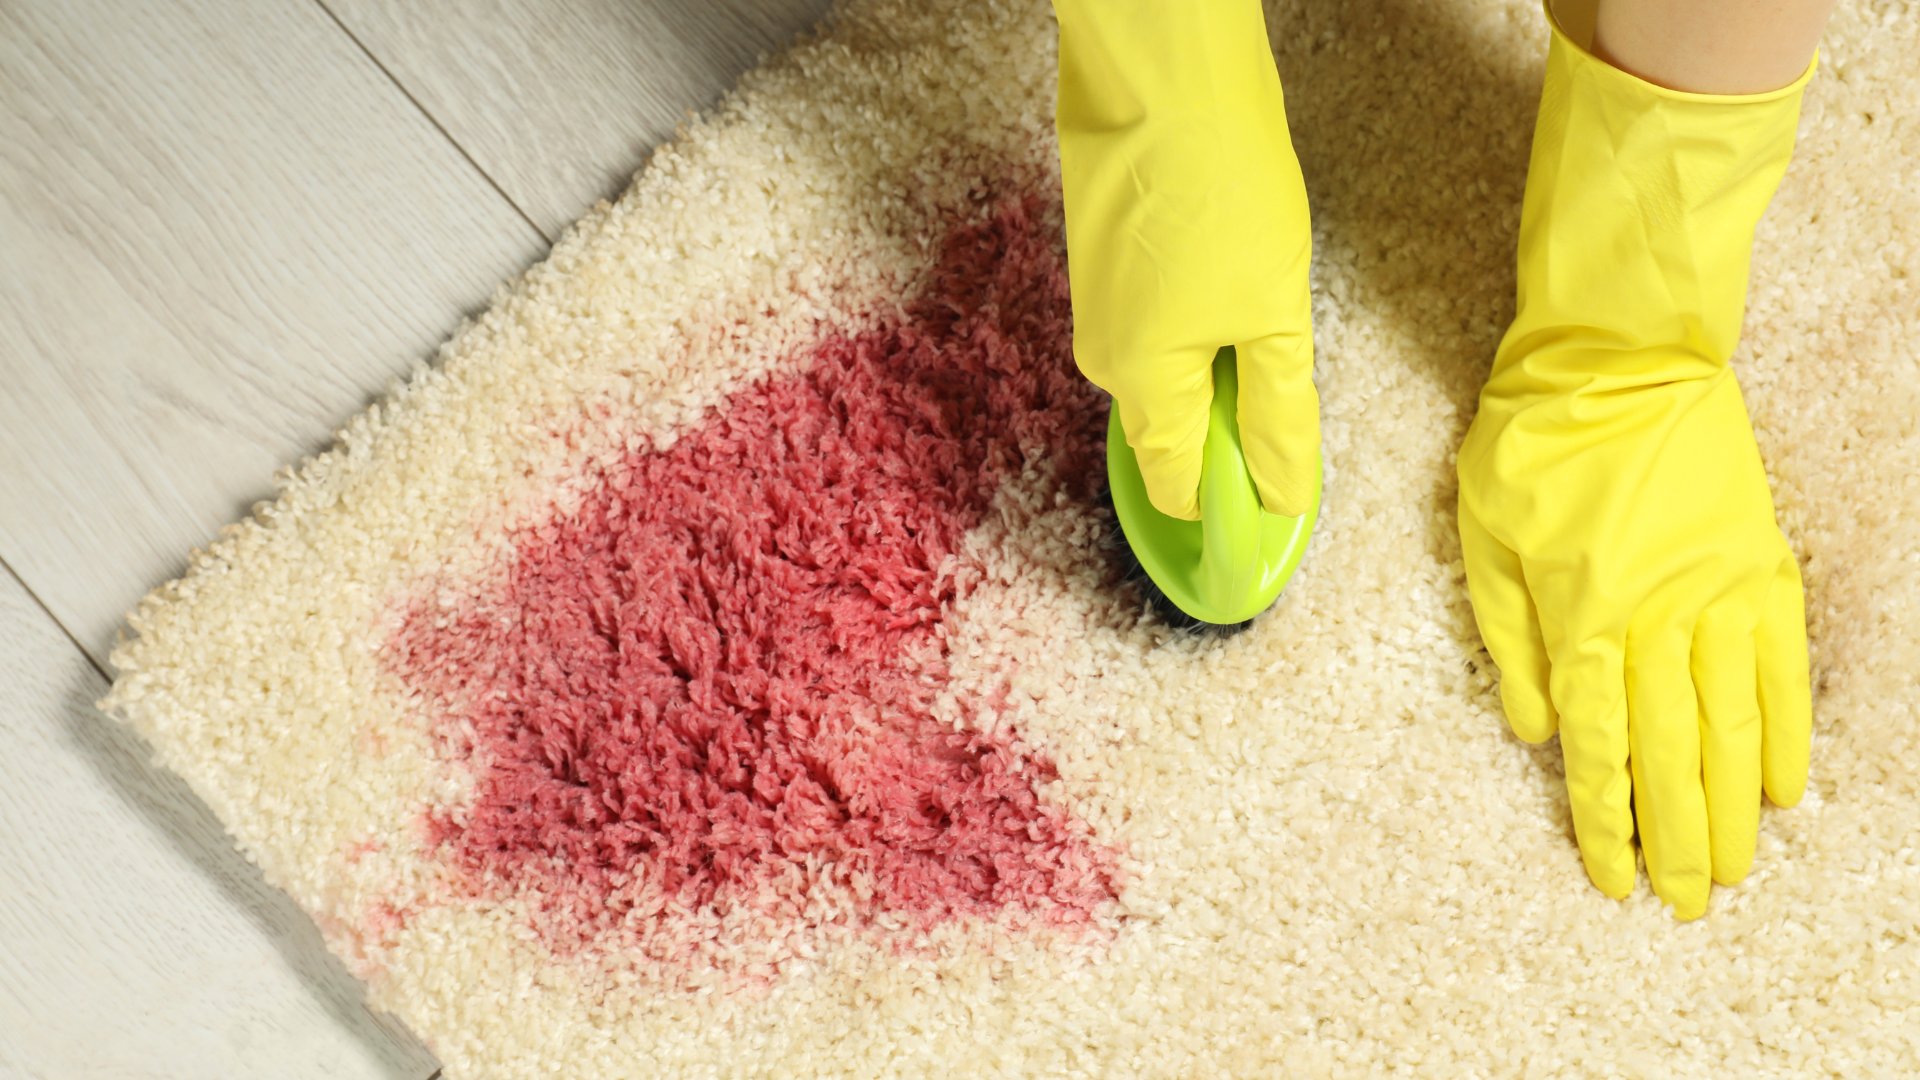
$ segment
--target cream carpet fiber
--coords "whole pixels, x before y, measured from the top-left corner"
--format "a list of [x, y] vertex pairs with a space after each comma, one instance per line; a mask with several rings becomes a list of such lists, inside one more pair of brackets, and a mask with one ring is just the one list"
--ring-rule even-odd
[[1920, 1069], [1920, 742], [1915, 739], [1920, 663], [1920, 354], [1920, 6], [1889, 0], [1848, 2], [1830, 27], [1792, 170], [1761, 227], [1739, 372], [1807, 588], [1816, 699], [1811, 790], [1800, 808], [1764, 811], [1754, 874], [1683, 925], [1645, 887], [1618, 903], [1587, 884], [1572, 838], [1556, 744], [1530, 748], [1508, 734], [1467, 600], [1454, 523], [1453, 457], [1511, 304], [1512, 254], [1547, 27], [1530, 2], [1270, 3], [1270, 26], [1315, 215], [1317, 335], [1327, 471], [1324, 516], [1299, 578], [1251, 632], [1222, 644], [1172, 635], [1144, 616], [1101, 552], [1096, 401], [1069, 374], [1051, 114], [1053, 29], [1045, 3], [853, 2], [826, 35], [773, 60], [651, 162], [619, 203], [598, 208], [421, 371], [137, 610], [107, 707], [140, 729], [366, 982], [461, 1078], [585, 1076], [1907, 1076]]

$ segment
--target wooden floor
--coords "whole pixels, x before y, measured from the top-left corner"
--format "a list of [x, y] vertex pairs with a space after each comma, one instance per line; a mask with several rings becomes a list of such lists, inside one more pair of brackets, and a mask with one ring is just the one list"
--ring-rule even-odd
[[542, 257], [555, 237], [598, 198], [614, 196], [689, 108], [706, 108], [757, 58], [825, 17], [826, 0], [8, 0], [0, 5], [0, 752], [0, 1077], [337, 1077], [425, 1078], [438, 1066], [411, 1035], [361, 1005], [359, 985], [327, 954], [307, 917], [234, 851], [211, 814], [172, 776], [149, 766], [146, 746], [91, 708], [107, 686], [108, 656], [124, 613], [148, 590], [181, 572], [188, 552], [270, 493], [273, 471], [327, 445], [333, 431], [485, 304], [495, 284]]

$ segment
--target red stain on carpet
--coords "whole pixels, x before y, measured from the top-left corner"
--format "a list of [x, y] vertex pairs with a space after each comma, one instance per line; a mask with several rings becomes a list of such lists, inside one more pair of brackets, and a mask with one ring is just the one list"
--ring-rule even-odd
[[[803, 374], [756, 383], [664, 453], [634, 453], [608, 472], [576, 513], [521, 536], [500, 594], [447, 615], [414, 607], [388, 654], [401, 674], [444, 708], [443, 732], [466, 732], [483, 767], [471, 811], [441, 836], [478, 890], [509, 883], [582, 933], [643, 907], [684, 913], [745, 904], [776, 917], [869, 920], [888, 910], [919, 924], [1016, 907], [1047, 924], [1084, 924], [1113, 893], [1113, 855], [1092, 841], [1085, 826], [1035, 794], [1054, 769], [1013, 735], [957, 732], [933, 718], [931, 704], [946, 682], [942, 614], [964, 589], [953, 558], [1003, 481], [1043, 456], [1090, 487], [1098, 478], [1102, 402], [1070, 364], [1067, 284], [1056, 251], [1032, 221], [1032, 207], [1015, 204], [948, 237], [935, 278], [898, 328], [824, 345]], [[822, 883], [854, 909], [819, 916]]]

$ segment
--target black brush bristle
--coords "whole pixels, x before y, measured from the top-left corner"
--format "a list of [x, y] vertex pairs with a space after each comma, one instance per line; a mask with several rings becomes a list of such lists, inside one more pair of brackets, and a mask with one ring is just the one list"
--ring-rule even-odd
[[1198, 619], [1184, 611], [1154, 583], [1128, 541], [1113, 504], [1110, 486], [1102, 482], [1097, 493], [1097, 502], [1111, 517], [1113, 525], [1102, 546], [1119, 568], [1122, 581], [1132, 585], [1147, 607], [1170, 627], [1184, 634], [1222, 638], [1236, 635], [1253, 626], [1254, 619], [1228, 624], [1213, 623]]

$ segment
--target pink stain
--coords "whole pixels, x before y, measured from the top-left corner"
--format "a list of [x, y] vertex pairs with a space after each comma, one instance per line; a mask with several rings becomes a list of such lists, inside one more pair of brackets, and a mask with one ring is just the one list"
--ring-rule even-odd
[[632, 453], [602, 476], [577, 513], [523, 534], [499, 592], [446, 615], [416, 603], [388, 651], [393, 667], [440, 706], [442, 733], [484, 762], [470, 812], [438, 829], [475, 893], [529, 895], [576, 940], [621, 919], [748, 907], [787, 921], [818, 917], [818, 889], [852, 900], [856, 922], [894, 911], [923, 928], [943, 919], [1017, 909], [1048, 925], [1085, 925], [1114, 894], [1115, 859], [1077, 820], [1035, 794], [1054, 768], [1004, 728], [993, 736], [953, 730], [931, 714], [946, 680], [943, 614], [974, 576], [955, 572], [963, 536], [982, 519], [999, 484], [1045, 457], [1086, 496], [1097, 483], [1102, 404], [1070, 363], [1067, 287], [1056, 250], [1033, 220], [1038, 205], [1012, 204], [948, 237], [934, 278], [900, 327], [822, 345], [803, 374], [756, 383], [664, 453]]

